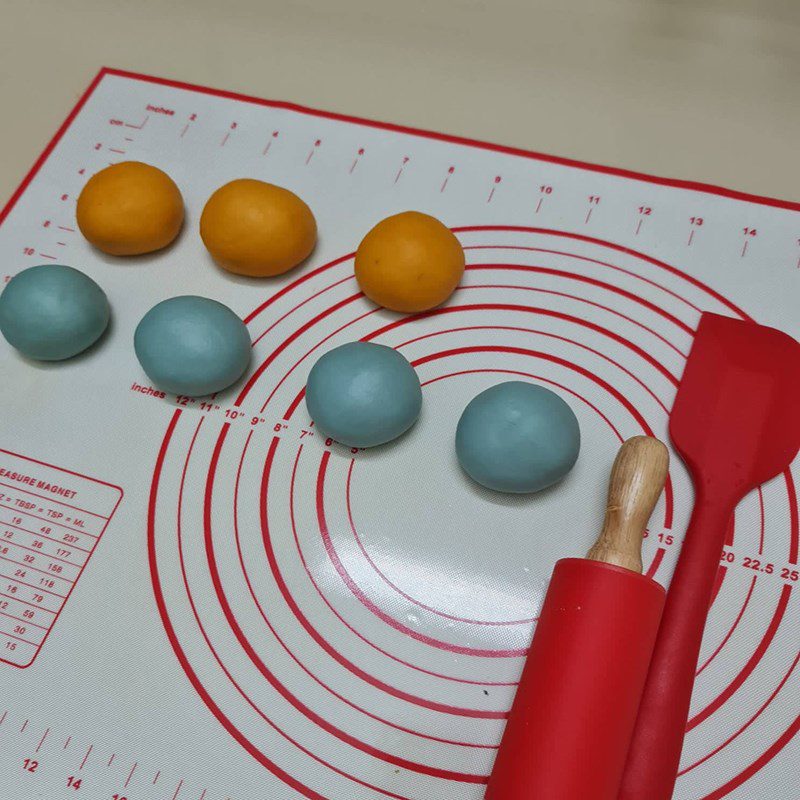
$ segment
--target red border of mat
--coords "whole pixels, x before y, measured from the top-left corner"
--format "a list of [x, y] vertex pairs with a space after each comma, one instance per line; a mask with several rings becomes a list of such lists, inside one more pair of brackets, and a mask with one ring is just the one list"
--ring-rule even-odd
[[0, 225], [4, 221], [77, 115], [104, 77], [110, 75], [217, 96], [263, 106], [291, 110], [302, 114], [324, 118], [487, 150], [648, 183], [704, 193], [747, 202], [794, 211], [800, 211], [800, 202], [793, 202], [736, 191], [705, 183], [659, 177], [624, 169], [593, 164], [572, 159], [563, 158], [512, 147], [489, 143], [458, 136], [439, 133], [396, 124], [374, 121], [338, 113], [314, 109], [288, 102], [268, 100], [233, 92], [209, 88], [185, 82], [166, 79], [108, 67], [102, 67], [51, 140], [0, 212]]

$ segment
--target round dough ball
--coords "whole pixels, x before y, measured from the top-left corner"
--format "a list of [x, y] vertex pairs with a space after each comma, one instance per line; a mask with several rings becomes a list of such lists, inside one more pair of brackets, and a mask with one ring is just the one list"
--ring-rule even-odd
[[373, 343], [353, 342], [338, 347], [321, 356], [310, 372], [306, 388], [306, 402], [309, 413], [320, 431], [342, 443], [352, 447], [371, 447], [386, 443], [398, 437], [411, 427], [419, 416], [422, 399], [420, 381], [414, 369], [404, 357], [392, 348]]
[[254, 179], [239, 179], [226, 184], [215, 191], [206, 204], [200, 220], [200, 235], [207, 249], [218, 265], [231, 272], [252, 277], [263, 277], [279, 275], [295, 267], [307, 258], [315, 247], [317, 234], [316, 221], [309, 207], [296, 195], [287, 189]]
[[562, 480], [574, 465], [580, 451], [580, 431], [577, 419], [570, 407], [559, 395], [539, 385], [517, 381], [510, 381], [492, 387], [479, 394], [468, 404], [459, 421], [456, 436], [456, 451], [461, 466], [475, 481], [491, 489], [505, 492], [522, 493], [536, 492]]
[[9, 343], [24, 355], [32, 359], [50, 361], [67, 359], [85, 350], [99, 338], [107, 327], [110, 316], [109, 303], [102, 289], [87, 275], [69, 266], [47, 264], [25, 269], [10, 280], [0, 296], [0, 331]]
[[197, 296], [178, 296], [161, 302], [148, 311], [137, 326], [134, 338], [135, 351], [142, 368], [154, 384], [162, 390], [188, 396], [204, 396], [223, 390], [238, 380], [248, 367], [251, 351], [251, 341], [245, 324], [232, 310], [217, 301]]
[[425, 311], [444, 303], [457, 287], [465, 269], [465, 255], [460, 242], [446, 226], [434, 217], [416, 211], [409, 211], [386, 218], [369, 231], [359, 246], [355, 258], [355, 274], [361, 290], [370, 300], [390, 310], [408, 313]]
[[91, 244], [108, 254], [122, 256], [144, 254], [164, 248], [172, 242], [180, 231], [184, 217], [183, 199], [177, 186], [168, 175], [156, 167], [141, 162], [129, 161], [110, 166], [93, 175], [83, 188], [77, 203], [77, 223], [82, 233]]

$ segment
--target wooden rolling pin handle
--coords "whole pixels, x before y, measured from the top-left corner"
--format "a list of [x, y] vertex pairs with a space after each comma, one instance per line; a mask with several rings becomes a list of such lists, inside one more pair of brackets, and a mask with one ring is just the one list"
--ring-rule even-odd
[[602, 531], [597, 541], [587, 554], [588, 559], [616, 565], [642, 573], [641, 547], [646, 526], [666, 481], [669, 467], [669, 453], [665, 445], [658, 439], [646, 436], [636, 436], [625, 441], [618, 453], [611, 472], [605, 518]]

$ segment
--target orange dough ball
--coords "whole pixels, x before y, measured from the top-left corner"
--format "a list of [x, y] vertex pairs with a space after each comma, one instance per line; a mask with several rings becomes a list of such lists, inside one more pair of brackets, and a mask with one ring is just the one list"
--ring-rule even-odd
[[416, 211], [408, 211], [386, 218], [369, 231], [360, 244], [355, 257], [355, 274], [362, 292], [374, 302], [388, 309], [408, 313], [425, 311], [439, 305], [448, 299], [459, 283], [465, 268], [464, 250], [455, 235], [442, 223], [434, 217]]
[[180, 231], [184, 217], [183, 199], [177, 186], [168, 175], [156, 167], [141, 162], [131, 161], [111, 165], [92, 176], [84, 187], [78, 199], [76, 213], [78, 226], [88, 241], [97, 248], [109, 254], [122, 256], [143, 254], [158, 250], [170, 244]]
[[215, 191], [206, 204], [200, 219], [200, 234], [206, 247], [218, 265], [229, 271], [247, 276], [262, 277], [279, 275], [295, 267], [308, 257], [316, 245], [317, 230], [315, 218], [304, 201], [287, 189], [254, 179], [239, 179], [226, 184]]

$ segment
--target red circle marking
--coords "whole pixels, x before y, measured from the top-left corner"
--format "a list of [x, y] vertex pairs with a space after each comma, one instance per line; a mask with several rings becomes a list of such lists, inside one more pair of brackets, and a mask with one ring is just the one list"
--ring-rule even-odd
[[368, 755], [406, 770], [447, 780], [469, 783], [486, 783], [486, 777], [450, 771], [413, 762], [381, 750], [360, 740], [329, 722], [306, 705], [288, 690], [260, 658], [236, 620], [225, 593], [217, 566], [211, 526], [211, 507], [214, 482], [220, 455], [231, 423], [224, 423], [216, 442], [209, 467], [203, 506], [203, 527], [208, 567], [215, 593], [228, 625], [251, 662], [277, 693], [300, 713], [323, 730], [343, 742]]
[[298, 463], [304, 447], [301, 443], [294, 463], [290, 485], [289, 502], [291, 526], [297, 552], [308, 578], [322, 600], [336, 618], [353, 634], [367, 645], [384, 656], [404, 666], [432, 677], [456, 683], [479, 686], [513, 686], [517, 683], [478, 681], [464, 679], [437, 673], [406, 661], [381, 648], [362, 634], [343, 618], [323, 593], [306, 562], [304, 554], [300, 545], [294, 513], [294, 482]]
[[750, 779], [775, 757], [794, 737], [800, 729], [800, 714], [787, 729], [756, 761], [719, 789], [705, 796], [702, 800], [720, 800]]
[[788, 559], [790, 564], [798, 564], [798, 552], [800, 549], [800, 504], [798, 504], [791, 467], [784, 472], [784, 476], [789, 496], [789, 508], [791, 532]]
[[572, 299], [603, 310], [628, 322], [644, 330], [661, 341], [685, 360], [688, 356], [664, 336], [646, 325], [623, 313], [597, 302], [584, 299], [568, 293], [536, 287], [500, 284], [473, 284], [461, 287], [460, 291], [480, 289], [511, 289], [552, 295]]
[[778, 685], [766, 701], [762, 704], [754, 715], [732, 735], [710, 753], [679, 772], [678, 777], [687, 773], [704, 763], [726, 747], [745, 731], [768, 707], [773, 701], [790, 677], [800, 659], [800, 653], [798, 653], [787, 672]]
[[[148, 516], [148, 548], [151, 564], [151, 577], [160, 614], [172, 646], [193, 685], [215, 715], [226, 728], [224, 716], [208, 697], [180, 651], [174, 631], [168, 618], [155, 563], [154, 518], [157, 487], [168, 445], [180, 413], [179, 409], [172, 418], [160, 450], [154, 473]], [[749, 319], [747, 315], [723, 297], [697, 280], [668, 265], [625, 247], [580, 235], [542, 229], [502, 226], [474, 226], [467, 228], [455, 229], [461, 231], [484, 230], [511, 230], [567, 237], [588, 242], [629, 254], [662, 268], [702, 289], [740, 316]], [[795, 734], [800, 726], [800, 716], [790, 727], [758, 760], [718, 791], [707, 796], [704, 800], [718, 800], [747, 780], [773, 758]], [[789, 500], [791, 527], [789, 558], [791, 564], [797, 563], [800, 535], [798, 531], [798, 513], [793, 477], [788, 469], [784, 474]], [[309, 278], [352, 257], [350, 254], [315, 270], [287, 286], [248, 316], [248, 322], [253, 319], [281, 295], [285, 294]], [[234, 731], [229, 731], [245, 749], [263, 763], [262, 758]], [[315, 794], [310, 794], [300, 785], [295, 786], [290, 777], [287, 782], [309, 797], [322, 797]], [[764, 651], [769, 645], [769, 630], [762, 641]], [[664, 555], [662, 550], [656, 555]]]
[[665, 270], [671, 274], [684, 280], [707, 293], [720, 303], [739, 316], [744, 319], [751, 319], [745, 312], [722, 295], [696, 278], [666, 263], [631, 248], [586, 235], [566, 231], [526, 226], [504, 225], [473, 225], [456, 227], [452, 229], [456, 233], [479, 232], [518, 232], [566, 238], [608, 248], [634, 257]]
[[355, 258], [355, 253], [353, 252], [328, 262], [300, 276], [274, 294], [244, 318], [245, 324], [249, 324], [253, 319], [259, 315], [266, 309], [283, 296], [290, 292], [312, 278], [340, 264]]
[[[677, 386], [677, 379], [658, 361], [645, 351], [622, 337], [605, 329], [598, 325], [564, 313], [542, 308], [504, 304], [493, 304], [497, 309], [527, 311], [555, 317], [584, 326], [609, 337], [631, 349], [660, 371]], [[235, 405], [240, 405], [264, 372], [280, 353], [290, 344], [318, 322], [362, 296], [361, 294], [356, 294], [338, 302], [325, 311], [321, 312], [292, 333], [263, 360], [248, 380], [235, 401]], [[477, 286], [464, 286], [462, 290], [486, 288], [512, 288], [564, 297], [605, 310], [645, 330], [668, 345], [679, 355], [685, 359], [686, 355], [656, 331], [624, 314], [601, 304], [566, 293], [532, 287], [518, 286], [499, 286], [495, 287]], [[297, 366], [315, 350], [338, 333], [366, 317], [378, 312], [380, 308], [376, 307], [342, 325], [315, 345], [296, 361], [275, 387], [262, 405], [260, 413], [264, 412], [265, 408], [280, 386]], [[410, 317], [405, 317], [401, 320], [419, 319], [450, 311], [475, 308], [475, 306], [450, 306]], [[390, 325], [379, 330], [377, 335], [394, 326]], [[504, 268], [502, 264], [491, 268]], [[485, 307], [493, 307], [489, 303]]]
[[[536, 292], [563, 297], [602, 309], [631, 323], [641, 328], [662, 341], [680, 356], [685, 359], [686, 355], [656, 331], [624, 314], [601, 304], [581, 298], [577, 296], [552, 290], [513, 285], [508, 286], [502, 285], [491, 286], [481, 285], [462, 287], [462, 291], [487, 288], [504, 288]], [[263, 413], [271, 400], [280, 387], [297, 367], [312, 353], [343, 330], [380, 311], [380, 308], [373, 308], [340, 326], [320, 340], [295, 361], [274, 387], [262, 405], [259, 413]], [[289, 338], [271, 354], [263, 364], [264, 370], [271, 361], [296, 335], [292, 334]], [[558, 314], [564, 319], [576, 322], [579, 318]], [[541, 313], [548, 313], [547, 310], [542, 309]], [[615, 338], [616, 334], [606, 333]], [[592, 349], [584, 346], [586, 350]], [[535, 307], [524, 307], [531, 309]], [[660, 368], [660, 364], [655, 364]]]
[[698, 668], [695, 674], [695, 679], [711, 664], [727, 643], [733, 634], [741, 620], [751, 599], [756, 583], [757, 577], [755, 574], [752, 578], [750, 587], [745, 598], [744, 603], [735, 620], [731, 627], [718, 646], [708, 659]]
[[381, 793], [396, 800], [412, 800], [404, 796], [393, 793], [359, 779], [317, 756], [284, 731], [276, 724], [255, 704], [241, 687], [224, 664], [210, 640], [201, 621], [190, 589], [183, 555], [182, 538], [181, 512], [183, 501], [183, 493], [187, 469], [197, 436], [205, 419], [201, 418], [196, 428], [189, 447], [182, 472], [179, 490], [177, 524], [179, 562], [184, 585], [193, 615], [204, 640], [222, 671], [239, 694], [256, 713], [274, 730], [287, 741], [306, 755], [337, 774], [357, 784]]
[[543, 248], [519, 245], [470, 245], [463, 248], [465, 250], [511, 250], [536, 252], [562, 256], [571, 259], [583, 261], [610, 268], [653, 286], [668, 294], [680, 302], [684, 303], [698, 313], [702, 313], [702, 309], [692, 303], [685, 298], [661, 284], [620, 266], [574, 253]]
[[[435, 640], [403, 625], [382, 611], [364, 595], [339, 559], [327, 533], [322, 500], [322, 485], [331, 451], [326, 451], [323, 456], [317, 483], [317, 507], [322, 537], [330, 559], [345, 584], [363, 605], [385, 623], [409, 636], [432, 646], [465, 654], [495, 657], [506, 657], [524, 655], [526, 650], [514, 651], [470, 650], [466, 652], [449, 643]], [[652, 431], [640, 413], [618, 392], [607, 383], [587, 370], [563, 359], [540, 352], [500, 346], [474, 346], [434, 354], [415, 360], [413, 366], [453, 354], [488, 351], [495, 352], [516, 352], [552, 361], [578, 372], [598, 384], [625, 406], [647, 434], [652, 435]], [[609, 420], [598, 411], [622, 442], [622, 436]], [[667, 497], [668, 504], [673, 501], [670, 493]], [[315, 582], [307, 569], [309, 577], [316, 587]], [[668, 513], [670, 520], [672, 515], [671, 509]], [[582, 396], [576, 396], [588, 403]], [[554, 384], [565, 390], [560, 384]]]
[[665, 548], [661, 547], [656, 551], [653, 561], [645, 573], [646, 577], [653, 578], [662, 562], [666, 552]]
[[[507, 626], [530, 625], [536, 618], [506, 621], [477, 620], [464, 618], [452, 615], [432, 607], [406, 593], [390, 580], [369, 555], [357, 531], [351, 509], [351, 478], [355, 459], [351, 459], [346, 482], [346, 503], [350, 527], [360, 551], [381, 580], [406, 600], [440, 617], [462, 623], [479, 626]], [[341, 561], [330, 536], [324, 517], [324, 509], [319, 508], [327, 464], [320, 468], [318, 476], [318, 505], [322, 538], [332, 562], [345, 583], [354, 595], [368, 608], [388, 624], [414, 637], [415, 632], [391, 618], [384, 619], [387, 615], [374, 605], [358, 586]], [[514, 375], [536, 379], [558, 387], [576, 397], [591, 407], [610, 427], [619, 441], [623, 442], [623, 437], [615, 426], [599, 409], [578, 393], [556, 382], [534, 374], [516, 370], [498, 369], [473, 369], [451, 373], [431, 379], [423, 383], [423, 387], [441, 380], [466, 374], [491, 373]], [[449, 649], [448, 643], [439, 642], [433, 646]], [[478, 655], [484, 655], [486, 651], [480, 650]]]
[[[456, 683], [479, 686], [516, 686], [517, 682], [497, 682], [469, 680], [446, 675], [432, 671], [406, 661], [380, 647], [361, 633], [341, 616], [322, 591], [309, 568], [300, 544], [294, 517], [294, 479], [298, 462], [304, 446], [300, 444], [295, 461], [290, 484], [290, 517], [295, 544], [300, 560], [309, 579], [322, 600], [329, 609], [350, 632], [370, 647], [388, 658], [404, 666], [432, 677]], [[486, 655], [482, 650], [477, 655]]]
[[473, 304], [446, 306], [435, 309], [413, 317], [403, 317], [386, 324], [361, 340], [371, 340], [385, 333], [410, 323], [419, 318], [431, 318], [464, 311], [508, 311], [532, 314], [555, 318], [577, 324], [612, 340], [635, 353], [661, 373], [674, 385], [678, 386], [678, 379], [673, 374], [648, 352], [623, 337], [596, 324], [558, 311], [538, 307], [501, 303], [477, 303]]
[[694, 331], [689, 325], [651, 302], [628, 291], [591, 277], [556, 269], [530, 265], [519, 265], [500, 263], [487, 263], [485, 264], [470, 264], [466, 266], [466, 271], [489, 270], [501, 269], [510, 271], [529, 272], [553, 276], [588, 284], [595, 287], [609, 291], [635, 303], [666, 319], [689, 335], [693, 335]]
[[[368, 610], [391, 627], [416, 640], [435, 648], [464, 655], [479, 657], [520, 657], [525, 655], [527, 648], [518, 650], [486, 650], [474, 648], [467, 648], [434, 639], [407, 628], [389, 616], [362, 594], [342, 565], [335, 550], [328, 551], [329, 557], [345, 583]], [[324, 595], [307, 563], [296, 532], [296, 526], [293, 525], [296, 547], [302, 563], [310, 581], [323, 601], [342, 624], [366, 643], [383, 654], [390, 655], [369, 640], [345, 620]], [[327, 449], [323, 454], [318, 472], [316, 501], [317, 515], [323, 541], [329, 536], [327, 530], [321, 494], [330, 453]], [[296, 468], [303, 448], [301, 444], [295, 463]], [[293, 504], [293, 490], [289, 502]], [[344, 570], [345, 579], [339, 570]], [[420, 670], [432, 674], [426, 670]]]
[[[301, 625], [316, 643], [331, 657], [350, 672], [374, 687], [402, 700], [442, 713], [473, 718], [488, 719], [505, 719], [508, 715], [503, 712], [468, 709], [430, 701], [395, 688], [367, 673], [336, 650], [330, 644], [316, 629], [302, 612], [287, 586], [278, 565], [272, 544], [266, 512], [266, 503], [260, 503], [262, 537], [268, 562], [277, 586], [287, 604]], [[262, 498], [268, 497], [268, 485], [275, 454], [280, 440], [274, 436], [267, 456], [263, 472], [260, 494]]]
[[279, 347], [275, 349], [265, 361], [261, 363], [247, 381], [236, 399], [234, 405], [240, 406], [246, 396], [267, 368], [286, 347], [321, 320], [361, 297], [360, 293], [345, 298], [309, 320], [293, 332]]
[[239, 563], [250, 595], [264, 622], [272, 634], [284, 650], [299, 667], [304, 672], [319, 685], [339, 700], [359, 712], [390, 727], [405, 733], [425, 739], [449, 745], [482, 749], [497, 749], [497, 745], [488, 745], [451, 740], [433, 736], [399, 725], [370, 712], [341, 695], [311, 672], [285, 643], [269, 620], [253, 588], [242, 552], [238, 521], [238, 504], [239, 484], [241, 471], [253, 433], [250, 431], [244, 446], [237, 471], [236, 480], [234, 488], [234, 534]]
[[354, 276], [347, 276], [324, 287], [304, 300], [298, 303], [276, 320], [259, 335], [256, 339], [252, 341], [252, 346], [255, 347], [259, 341], [285, 319], [293, 313], [307, 304], [317, 297], [341, 284], [350, 280], [354, 280]]
[[[472, 620], [451, 615], [427, 605], [407, 594], [389, 579], [380, 569], [367, 552], [356, 529], [351, 508], [351, 481], [353, 468], [355, 464], [355, 459], [351, 459], [346, 481], [346, 504], [349, 524], [360, 551], [366, 560], [383, 581], [398, 594], [405, 599], [426, 610], [437, 615], [450, 620], [469, 624], [491, 626], [508, 626], [534, 623], [539, 617], [503, 622]], [[519, 682], [510, 682], [499, 685], [517, 686]]]
[[399, 350], [411, 344], [441, 335], [478, 330], [505, 331], [513, 331], [536, 334], [566, 342], [589, 352], [609, 362], [621, 370], [641, 386], [667, 414], [669, 413], [665, 404], [639, 377], [622, 365], [605, 354], [597, 350], [572, 339], [548, 332], [544, 330], [514, 326], [484, 325], [476, 326], [466, 326], [436, 331], [409, 339], [396, 345], [395, 349]]
[[717, 710], [737, 691], [752, 673], [763, 657], [772, 642], [778, 627], [785, 613], [791, 593], [791, 587], [785, 584], [780, 595], [775, 612], [761, 641], [749, 660], [727, 687], [701, 711], [688, 721], [686, 731], [690, 731], [713, 714]]
[[301, 783], [283, 770], [268, 758], [245, 737], [238, 730], [215, 703], [192, 668], [179, 642], [168, 613], [158, 571], [155, 548], [155, 515], [159, 483], [166, 453], [178, 419], [182, 412], [177, 409], [171, 419], [157, 457], [153, 475], [148, 507], [148, 556], [150, 564], [150, 575], [157, 607], [169, 641], [181, 666], [195, 690], [226, 731], [257, 761], [279, 779], [292, 788], [311, 800], [329, 800], [322, 795]]
[[281, 378], [272, 390], [265, 401], [262, 405], [259, 413], [263, 413], [272, 398], [284, 382], [299, 364], [313, 352], [326, 342], [348, 327], [355, 324], [365, 318], [379, 312], [380, 308], [373, 308], [337, 328], [318, 342], [290, 367], [290, 368]]
[[[677, 386], [678, 379], [650, 354], [619, 335], [588, 321], [555, 311], [536, 307], [507, 304], [480, 303], [476, 304], [444, 307], [413, 317], [404, 317], [391, 322], [363, 337], [360, 341], [370, 341], [387, 332], [409, 323], [418, 318], [439, 316], [446, 314], [477, 310], [509, 311], [534, 314], [561, 319], [587, 328], [609, 338], [634, 352], [657, 369], [672, 383]], [[286, 410], [282, 417], [287, 420], [293, 415], [304, 395], [306, 388], [302, 388]]]
[[704, 763], [726, 747], [745, 731], [760, 716], [773, 701], [790, 677], [800, 660], [800, 651], [790, 666], [787, 672], [771, 695], [749, 719], [745, 724], [741, 726], [738, 730], [710, 753], [679, 772], [678, 777], [687, 773]]

